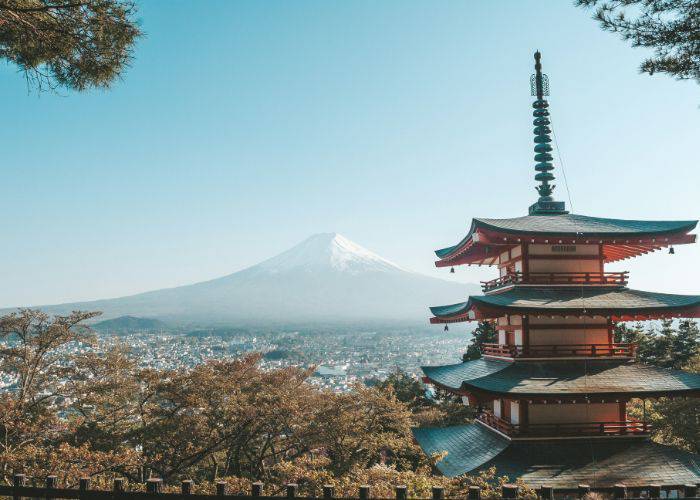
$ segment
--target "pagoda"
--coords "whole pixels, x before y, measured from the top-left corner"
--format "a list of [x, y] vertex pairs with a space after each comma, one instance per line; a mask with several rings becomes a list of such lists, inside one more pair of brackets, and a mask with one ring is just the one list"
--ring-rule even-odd
[[459, 303], [431, 308], [433, 325], [479, 320], [494, 322], [498, 342], [484, 345], [481, 358], [451, 365], [422, 367], [425, 382], [457, 395], [478, 411], [474, 423], [452, 427], [414, 429], [414, 436], [427, 455], [447, 453], [435, 466], [443, 475], [454, 476], [496, 468], [498, 476], [505, 475], [534, 487], [572, 488], [582, 483], [595, 487], [608, 487], [620, 482], [632, 487], [652, 484], [673, 485], [700, 482], [700, 456], [650, 441], [649, 423], [629, 418], [626, 405], [632, 398], [700, 397], [700, 375], [652, 366], [635, 361], [635, 345], [615, 343], [613, 333], [616, 322], [699, 317], [700, 296], [678, 295], [628, 289], [628, 272], [607, 272], [605, 265], [666, 248], [672, 254], [674, 245], [695, 243], [696, 220], [670, 221], [622, 220], [571, 214], [562, 202], [553, 200], [553, 171], [547, 76], [542, 73], [539, 51], [531, 81], [533, 97], [535, 170], [539, 197], [526, 216], [504, 219], [474, 218], [466, 236], [456, 245], [436, 251], [438, 268], [472, 264], [497, 267], [498, 278], [482, 283], [483, 294]]

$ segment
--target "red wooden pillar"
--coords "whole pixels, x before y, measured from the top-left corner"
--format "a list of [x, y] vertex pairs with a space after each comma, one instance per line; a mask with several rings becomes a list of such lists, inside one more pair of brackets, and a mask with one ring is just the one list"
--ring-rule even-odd
[[529, 316], [523, 315], [522, 318], [522, 333], [523, 351], [526, 355], [529, 354], [530, 341], [529, 322]]
[[510, 317], [509, 313], [505, 315], [506, 320], [506, 324], [508, 328], [506, 328], [505, 333], [505, 343], [510, 346], [515, 345], [514, 336], [514, 332], [512, 328], [510, 327], [512, 326]]
[[511, 421], [511, 409], [510, 400], [506, 399], [501, 399], [501, 414], [502, 412], [501, 418], [506, 421], [509, 422]]
[[612, 320], [613, 319], [609, 317], [607, 320], [608, 339], [608, 343], [611, 344], [614, 342], [614, 325]]
[[529, 404], [527, 400], [521, 400], [519, 406], [519, 418], [520, 428], [522, 433], [527, 433], [529, 421]]

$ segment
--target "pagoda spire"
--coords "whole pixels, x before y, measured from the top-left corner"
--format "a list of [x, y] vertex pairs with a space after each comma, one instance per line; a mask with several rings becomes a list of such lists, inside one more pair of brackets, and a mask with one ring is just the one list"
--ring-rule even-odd
[[551, 171], [555, 169], [552, 163], [553, 158], [551, 154], [552, 150], [550, 132], [551, 134], [548, 106], [548, 102], [544, 97], [549, 95], [549, 83], [547, 75], [542, 73], [541, 55], [539, 51], [534, 53], [536, 73], [531, 76], [531, 94], [537, 98], [533, 103], [534, 129], [535, 154], [534, 158], [536, 162], [535, 168], [536, 172], [535, 179], [540, 183], [536, 188], [540, 196], [537, 202], [529, 207], [529, 215], [553, 215], [566, 213], [564, 202], [553, 201], [552, 192], [556, 186], [549, 183], [555, 179]]

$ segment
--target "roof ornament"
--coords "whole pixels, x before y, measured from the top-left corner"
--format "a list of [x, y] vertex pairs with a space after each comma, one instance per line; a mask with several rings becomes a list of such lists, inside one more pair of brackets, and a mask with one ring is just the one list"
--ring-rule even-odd
[[552, 163], [553, 158], [551, 154], [552, 148], [550, 144], [552, 140], [549, 134], [551, 133], [548, 107], [548, 103], [544, 96], [549, 96], [549, 80], [546, 74], [541, 73], [541, 55], [538, 50], [534, 55], [536, 73], [531, 76], [531, 94], [537, 98], [533, 103], [534, 129], [535, 154], [534, 158], [536, 162], [535, 169], [537, 173], [534, 180], [541, 182], [536, 188], [540, 196], [538, 201], [529, 207], [529, 215], [555, 215], [567, 213], [564, 202], [553, 201], [552, 192], [556, 186], [549, 183], [556, 178], [551, 172], [554, 168]]

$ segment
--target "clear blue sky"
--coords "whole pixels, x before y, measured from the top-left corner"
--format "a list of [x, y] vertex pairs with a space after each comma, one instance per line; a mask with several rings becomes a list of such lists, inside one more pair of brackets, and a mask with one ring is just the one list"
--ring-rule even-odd
[[[454, 277], [433, 268], [433, 249], [455, 243], [464, 235], [472, 216], [507, 217], [523, 215], [535, 198], [532, 153], [530, 78], [534, 49], [542, 50], [544, 70], [551, 80], [551, 108], [576, 213], [625, 218], [695, 218], [699, 217], [700, 86], [636, 73], [645, 53], [600, 30], [589, 14], [566, 1], [493, 2], [431, 1], [197, 1], [143, 2], [138, 13], [146, 36], [137, 45], [133, 65], [111, 91], [58, 95], [29, 93], [23, 78], [12, 65], [0, 65], [0, 89], [3, 95], [2, 226], [0, 307], [112, 297], [204, 280], [233, 272], [280, 252], [313, 233], [335, 231], [408, 268], [452, 279], [475, 281], [496, 275], [493, 270], [460, 268]], [[658, 253], [616, 267], [632, 270], [634, 287], [691, 293], [700, 291], [699, 247], [684, 246], [673, 256]], [[560, 164], [556, 162], [558, 199], [566, 199]]]

